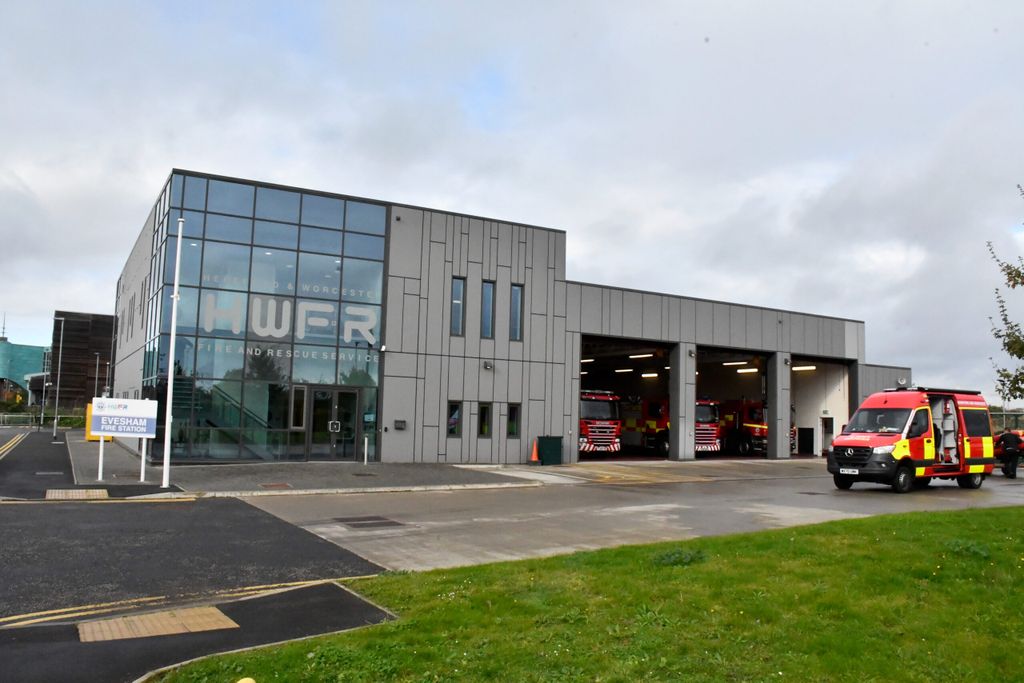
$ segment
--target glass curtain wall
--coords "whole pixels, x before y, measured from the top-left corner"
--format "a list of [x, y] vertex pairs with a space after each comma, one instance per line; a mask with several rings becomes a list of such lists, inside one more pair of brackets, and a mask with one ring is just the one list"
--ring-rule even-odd
[[[174, 173], [156, 204], [157, 227], [153, 236], [144, 378], [146, 396], [160, 401], [160, 422], [164, 418], [177, 219], [184, 217], [175, 357], [170, 364], [174, 385], [172, 458], [182, 460], [277, 460], [305, 458], [306, 431], [292, 427], [293, 385], [327, 385], [359, 388], [363, 435], [370, 437], [369, 458], [375, 458], [376, 415], [386, 222], [386, 206], [312, 192], [265, 187], [258, 184]], [[163, 433], [158, 429], [154, 455], [162, 454]]]

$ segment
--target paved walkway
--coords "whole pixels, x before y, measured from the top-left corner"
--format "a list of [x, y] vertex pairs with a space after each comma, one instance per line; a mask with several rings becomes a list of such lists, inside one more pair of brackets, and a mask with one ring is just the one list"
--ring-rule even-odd
[[[7, 491], [0, 480], [0, 496], [38, 498], [55, 485], [71, 489], [105, 489], [110, 497], [169, 496], [231, 497], [322, 493], [358, 493], [534, 487], [549, 484], [653, 484], [824, 475], [824, 464], [820, 458], [771, 461], [760, 459], [703, 459], [683, 462], [661, 460], [595, 461], [559, 466], [511, 465], [503, 466], [412, 463], [286, 462], [197, 465], [172, 465], [169, 490], [161, 488], [162, 467], [147, 464], [143, 471], [139, 457], [115, 441], [104, 444], [103, 479], [99, 478], [99, 442], [86, 442], [83, 430], [61, 432], [66, 443], [52, 444], [48, 434], [31, 433], [11, 450], [6, 463], [0, 458], [0, 470], [11, 469], [6, 484], [15, 482], [14, 469], [25, 470], [16, 490]], [[35, 472], [40, 469], [49, 473], [50, 481]], [[47, 466], [36, 459], [45, 454]], [[71, 470], [62, 476], [56, 476], [63, 469]]]

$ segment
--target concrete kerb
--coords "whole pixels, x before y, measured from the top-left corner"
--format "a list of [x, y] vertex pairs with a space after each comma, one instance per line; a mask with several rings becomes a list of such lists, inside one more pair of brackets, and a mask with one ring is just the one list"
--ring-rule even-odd
[[147, 494], [143, 496], [134, 496], [133, 501], [176, 498], [251, 498], [267, 496], [334, 496], [356, 494], [400, 494], [433, 490], [465, 490], [489, 488], [529, 488], [545, 485], [539, 481], [524, 481], [522, 482], [494, 483], [468, 483], [432, 484], [401, 486], [368, 486], [340, 488], [297, 488], [258, 490], [195, 490], [191, 492], [169, 492], [165, 494]]

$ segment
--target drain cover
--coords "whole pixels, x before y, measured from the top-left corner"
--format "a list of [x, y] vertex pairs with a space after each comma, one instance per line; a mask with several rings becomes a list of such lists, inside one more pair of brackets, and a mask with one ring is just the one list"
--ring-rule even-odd
[[399, 527], [404, 526], [402, 523], [379, 516], [366, 516], [362, 517], [349, 517], [333, 518], [333, 521], [341, 523], [354, 530], [364, 529], [394, 527]]

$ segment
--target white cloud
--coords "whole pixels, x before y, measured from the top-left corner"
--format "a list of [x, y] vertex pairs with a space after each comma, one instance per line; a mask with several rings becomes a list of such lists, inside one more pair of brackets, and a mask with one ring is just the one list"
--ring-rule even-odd
[[46, 343], [49, 314], [57, 307], [111, 312], [113, 284], [167, 172], [177, 166], [460, 211], [568, 230], [570, 278], [864, 319], [870, 361], [912, 365], [919, 381], [991, 388], [993, 290], [999, 278], [983, 246], [991, 239], [1003, 255], [1024, 252], [1019, 230], [1024, 209], [1014, 185], [1024, 181], [1024, 101], [1014, 65], [1024, 62], [1024, 6], [1009, 2], [896, 5], [881, 1], [840, 5], [793, 1], [761, 6], [744, 3], [471, 3], [183, 3], [149, 6], [136, 3], [24, 3], [5, 6], [0, 24], [0, 86], [13, 96], [0, 111], [0, 259], [7, 277], [0, 308], [9, 311], [9, 335], [15, 342]]

